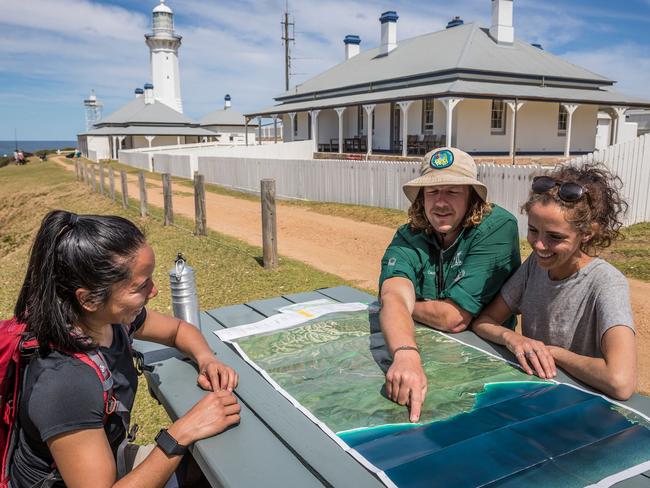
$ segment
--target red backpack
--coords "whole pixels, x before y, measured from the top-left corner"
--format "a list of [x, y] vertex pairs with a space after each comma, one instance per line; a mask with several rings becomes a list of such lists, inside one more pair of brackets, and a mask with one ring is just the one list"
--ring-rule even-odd
[[[25, 324], [19, 323], [15, 318], [8, 320], [0, 321], [0, 452], [2, 457], [0, 479], [0, 488], [8, 488], [9, 472], [11, 459], [17, 440], [17, 413], [23, 381], [24, 372], [30, 359], [39, 348], [36, 339], [27, 337]], [[108, 416], [118, 410], [118, 403], [113, 394], [113, 380], [107, 364], [99, 351], [80, 352], [69, 354], [91, 367], [96, 373], [102, 385], [105, 409], [104, 424], [108, 420]]]

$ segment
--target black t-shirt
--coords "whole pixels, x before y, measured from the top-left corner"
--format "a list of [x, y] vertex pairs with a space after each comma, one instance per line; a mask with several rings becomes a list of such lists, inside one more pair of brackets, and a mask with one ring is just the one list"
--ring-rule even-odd
[[[102, 385], [97, 374], [91, 367], [72, 357], [58, 351], [53, 351], [46, 356], [32, 359], [27, 370], [19, 411], [19, 429], [18, 444], [15, 450], [11, 470], [11, 488], [31, 487], [51, 473], [53, 460], [46, 443], [48, 439], [60, 434], [81, 429], [104, 429], [114, 453], [126, 433], [119, 415], [112, 414], [104, 425], [104, 405]], [[113, 341], [110, 347], [99, 347], [114, 379], [113, 393], [130, 412], [132, 408], [137, 388], [137, 376], [131, 355], [127, 328], [120, 325], [113, 325]], [[132, 331], [140, 327], [146, 318], [145, 309], [130, 326]], [[61, 483], [54, 486], [65, 486]]]

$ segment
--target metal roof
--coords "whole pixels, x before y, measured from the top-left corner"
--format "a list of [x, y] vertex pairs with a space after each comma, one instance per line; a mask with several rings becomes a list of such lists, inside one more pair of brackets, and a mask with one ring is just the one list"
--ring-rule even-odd
[[[245, 126], [245, 119], [243, 114], [231, 108], [227, 109], [223, 109], [217, 110], [206, 115], [200, 120], [200, 125], [204, 126], [211, 125]], [[257, 125], [257, 123], [249, 122], [248, 126]]]
[[96, 123], [95, 127], [101, 127], [107, 124], [127, 124], [131, 123], [152, 124], [160, 123], [185, 125], [192, 124], [196, 125], [195, 121], [157, 100], [150, 104], [145, 104], [145, 97], [138, 97]]
[[178, 126], [158, 126], [136, 125], [131, 125], [127, 126], [113, 126], [96, 128], [78, 135], [89, 135], [94, 136], [142, 135], [161, 136], [165, 135], [178, 136], [217, 136], [217, 133], [200, 127]]
[[550, 79], [576, 80], [601, 85], [612, 85], [612, 80], [566, 61], [548, 52], [516, 39], [512, 45], [499, 44], [490, 37], [487, 29], [481, 28], [474, 22], [400, 41], [396, 48], [384, 56], [378, 56], [379, 48], [367, 50], [331, 68], [277, 97], [276, 100], [341, 88], [374, 83], [384, 80], [404, 79], [435, 73], [467, 71], [526, 77], [544, 77]]
[[586, 89], [555, 87], [509, 83], [500, 83], [460, 80], [455, 81], [373, 92], [279, 104], [248, 115], [268, 115], [357, 105], [361, 104], [384, 103], [392, 101], [420, 99], [430, 97], [443, 97], [452, 96], [468, 98], [492, 98], [530, 100], [583, 103], [588, 104], [633, 106], [650, 108], [650, 101], [622, 94], [609, 88]]

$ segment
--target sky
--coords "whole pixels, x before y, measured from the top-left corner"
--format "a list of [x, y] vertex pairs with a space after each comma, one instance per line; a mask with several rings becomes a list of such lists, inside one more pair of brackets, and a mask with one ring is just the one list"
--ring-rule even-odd
[[[104, 117], [131, 100], [135, 89], [150, 81], [149, 53], [143, 35], [151, 30], [151, 11], [160, 0], [0, 0], [0, 140], [13, 140], [15, 130], [19, 140], [72, 140], [86, 128], [83, 101], [93, 89], [103, 105]], [[222, 107], [225, 93], [232, 95], [232, 107], [244, 113], [271, 106], [284, 89], [284, 50], [281, 38], [281, 23], [287, 0], [166, 0], [166, 4], [174, 11], [175, 32], [183, 37], [179, 54], [181, 89], [185, 114], [195, 120]], [[650, 100], [650, 0], [514, 0], [515, 36], [524, 41], [541, 44], [545, 50], [616, 81], [615, 90]], [[397, 30], [398, 40], [443, 29], [454, 15], [488, 28], [491, 20], [490, 0], [289, 0], [288, 6], [295, 31], [295, 42], [291, 44], [292, 60], [291, 86], [302, 82], [343, 60], [345, 34], [358, 34], [362, 39], [361, 50], [377, 47], [380, 35], [379, 15], [386, 10], [396, 10], [399, 16]]]

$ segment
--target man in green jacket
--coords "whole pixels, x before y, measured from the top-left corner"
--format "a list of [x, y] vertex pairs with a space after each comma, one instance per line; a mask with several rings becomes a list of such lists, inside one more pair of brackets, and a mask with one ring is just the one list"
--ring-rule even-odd
[[427, 389], [427, 381], [415, 339], [415, 321], [439, 330], [453, 333], [465, 330], [471, 321], [493, 298], [508, 278], [520, 265], [517, 222], [514, 216], [502, 208], [487, 202], [487, 187], [477, 179], [476, 166], [471, 156], [457, 148], [439, 148], [425, 155], [419, 177], [405, 184], [402, 189], [412, 204], [408, 212], [409, 222], [398, 229], [383, 258], [379, 284], [381, 304], [380, 325], [393, 361], [386, 374], [386, 389], [388, 398], [402, 405], [409, 405], [411, 422], [417, 422]]

